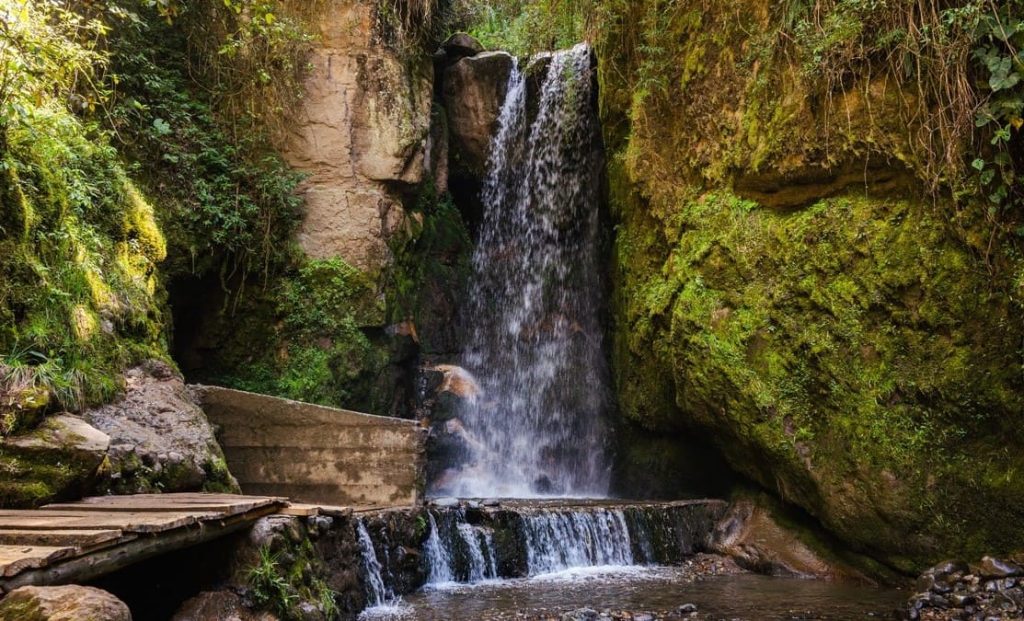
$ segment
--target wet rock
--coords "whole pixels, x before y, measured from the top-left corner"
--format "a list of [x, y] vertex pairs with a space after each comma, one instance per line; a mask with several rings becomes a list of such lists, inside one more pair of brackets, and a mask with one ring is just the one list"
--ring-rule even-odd
[[56, 587], [24, 587], [14, 590], [0, 602], [0, 621], [131, 621], [132, 617], [129, 608], [121, 601], [106, 591], [91, 587], [75, 586], [60, 586]]
[[698, 612], [698, 607], [694, 604], [689, 603], [681, 605], [677, 608], [677, 612], [681, 614], [692, 614]]
[[430, 505], [441, 508], [449, 508], [458, 507], [460, 503], [459, 499], [452, 497], [442, 497], [431, 500]]
[[561, 616], [561, 621], [596, 621], [600, 614], [595, 610], [588, 608], [581, 608], [576, 610], [565, 613]]
[[485, 49], [481, 43], [469, 34], [460, 32], [452, 35], [440, 46], [448, 58], [453, 58], [471, 57], [484, 52]]
[[240, 596], [230, 591], [217, 591], [215, 592], [204, 592], [185, 602], [172, 618], [172, 621], [277, 621], [278, 617], [268, 612], [259, 612], [248, 609]]
[[956, 561], [944, 562], [926, 571], [919, 579], [917, 585], [922, 590], [908, 601], [907, 617], [913, 620], [936, 621], [949, 621], [965, 619], [976, 621], [993, 618], [1003, 621], [1024, 619], [1024, 590], [1018, 586], [1018, 578], [1010, 574], [1019, 572], [1021, 568], [1012, 562], [986, 557], [981, 561], [970, 565]]
[[448, 115], [453, 159], [472, 177], [483, 178], [490, 153], [491, 141], [497, 126], [499, 114], [507, 92], [509, 77], [515, 62], [512, 56], [504, 52], [489, 52], [462, 59], [445, 69], [443, 79], [443, 100]]
[[990, 556], [986, 556], [976, 565], [971, 568], [974, 573], [983, 578], [1006, 578], [1011, 577], [1024, 576], [1024, 568], [1014, 562], [1005, 560], [1001, 560]]
[[0, 445], [0, 472], [5, 473], [0, 479], [0, 507], [33, 507], [55, 500], [79, 498], [89, 492], [100, 475], [100, 466], [104, 463], [110, 443], [109, 436], [93, 427], [81, 418], [67, 414], [47, 417], [35, 430], [7, 438]]
[[219, 491], [239, 491], [238, 485], [228, 471], [224, 457], [205, 414], [190, 394], [178, 373], [163, 362], [151, 361], [127, 371], [125, 376], [127, 388], [124, 397], [117, 402], [85, 411], [83, 419], [110, 437], [110, 478], [101, 484], [101, 491], [125, 494], [129, 493], [178, 492], [208, 489]]
[[751, 571], [770, 575], [827, 578], [846, 577], [867, 579], [851, 568], [842, 567], [822, 557], [776, 521], [767, 509], [749, 500], [742, 500], [731, 505], [727, 514], [716, 526], [711, 547], [713, 551], [732, 557], [740, 566]]

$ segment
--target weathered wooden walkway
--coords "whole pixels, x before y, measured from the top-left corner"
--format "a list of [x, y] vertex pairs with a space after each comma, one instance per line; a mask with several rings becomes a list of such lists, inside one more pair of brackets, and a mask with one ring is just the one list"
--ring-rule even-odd
[[242, 496], [223, 494], [155, 494], [149, 495], [93, 497], [76, 502], [48, 505], [37, 510], [0, 510], [0, 595], [20, 586], [62, 584], [87, 581], [145, 559], [215, 539], [244, 528], [260, 518], [275, 513], [313, 515], [320, 509], [313, 506], [292, 506], [283, 498]]

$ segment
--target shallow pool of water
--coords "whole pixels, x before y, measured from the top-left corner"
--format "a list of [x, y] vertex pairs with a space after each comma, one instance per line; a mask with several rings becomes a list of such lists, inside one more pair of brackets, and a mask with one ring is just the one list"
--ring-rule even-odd
[[497, 581], [472, 585], [446, 585], [431, 588], [410, 596], [396, 606], [368, 611], [362, 618], [380, 621], [436, 621], [456, 619], [500, 620], [509, 619], [559, 619], [562, 613], [585, 607], [615, 613], [623, 611], [651, 613], [656, 618], [683, 618], [673, 613], [683, 604], [694, 603], [700, 611], [693, 619], [705, 620], [716, 619], [762, 621], [802, 620], [847, 621], [858, 619], [891, 619], [895, 610], [906, 601], [906, 594], [893, 590], [818, 581], [748, 575], [710, 577], [694, 580], [682, 568], [593, 568], [569, 571], [523, 580]]

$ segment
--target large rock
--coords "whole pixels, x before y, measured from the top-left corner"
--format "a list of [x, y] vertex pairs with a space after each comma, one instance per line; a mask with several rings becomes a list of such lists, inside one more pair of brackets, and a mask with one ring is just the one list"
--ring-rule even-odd
[[296, 236], [305, 254], [316, 259], [340, 257], [352, 265], [374, 273], [392, 261], [388, 241], [405, 219], [400, 190], [422, 181], [431, 172], [427, 153], [431, 120], [433, 74], [431, 62], [406, 59], [380, 41], [375, 30], [374, 3], [333, 2], [318, 10], [313, 28], [319, 36], [311, 53], [302, 103], [286, 136], [279, 138], [281, 152], [290, 165], [308, 176], [299, 189], [305, 200], [305, 213]]
[[126, 393], [120, 401], [83, 412], [83, 419], [110, 437], [109, 474], [103, 485], [106, 491], [121, 493], [177, 492], [202, 490], [213, 491], [238, 491], [238, 486], [228, 471], [223, 454], [205, 414], [189, 394], [180, 376], [164, 363], [152, 361], [126, 372]]
[[7, 438], [0, 445], [0, 507], [33, 507], [53, 501], [79, 497], [89, 492], [100, 475], [100, 468], [106, 457], [110, 439], [106, 434], [91, 426], [81, 418], [66, 414], [47, 417], [37, 428], [29, 432]]
[[[32, 427], [39, 422], [50, 402], [50, 392], [45, 387], [30, 385], [19, 386], [9, 382], [0, 382], [0, 437], [11, 435]], [[0, 363], [0, 377], [7, 375], [12, 371]]]
[[[762, 574], [825, 579], [855, 579], [863, 581], [869, 580], [858, 571], [834, 559], [827, 558], [802, 540], [796, 532], [781, 525], [768, 509], [750, 500], [740, 500], [731, 505], [725, 517], [718, 523], [712, 536], [711, 550], [733, 558], [742, 568]], [[826, 548], [819, 544], [818, 549]]]
[[828, 80], [807, 80], [808, 53], [754, 54], [760, 35], [780, 29], [779, 13], [765, 0], [743, 0], [728, 9], [686, 0], [659, 29], [639, 28], [654, 13], [613, 10], [599, 28], [604, 126], [609, 147], [611, 211], [616, 215], [614, 361], [622, 414], [648, 428], [672, 432], [697, 427], [708, 433], [733, 468], [786, 502], [799, 505], [841, 539], [904, 572], [916, 572], [948, 555], [970, 558], [1013, 550], [1024, 536], [1024, 453], [1010, 448], [1024, 443], [1024, 386], [1019, 348], [1024, 334], [1017, 278], [1024, 268], [1018, 257], [994, 239], [985, 206], [927, 196], [918, 129], [904, 122], [915, 115], [916, 83], [900, 84], [890, 71], [844, 72], [836, 90], [827, 90]]
[[471, 57], [484, 52], [484, 47], [476, 38], [464, 32], [460, 32], [452, 35], [442, 44], [441, 48], [448, 58], [454, 58]]
[[91, 587], [76, 586], [37, 587], [28, 586], [14, 590], [0, 602], [0, 621], [132, 621], [132, 615], [127, 605], [106, 591]]
[[504, 52], [490, 52], [462, 59], [446, 69], [443, 78], [443, 95], [451, 138], [452, 157], [461, 169], [477, 177], [484, 175], [490, 154], [491, 140], [497, 128], [498, 118], [507, 92], [509, 77], [516, 60], [512, 56]]

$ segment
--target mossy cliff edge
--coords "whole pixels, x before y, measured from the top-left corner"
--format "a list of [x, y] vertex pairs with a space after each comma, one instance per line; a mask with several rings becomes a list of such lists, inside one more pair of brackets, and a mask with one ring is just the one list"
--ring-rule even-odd
[[912, 572], [946, 555], [976, 556], [1017, 547], [1024, 530], [1024, 459], [1018, 450], [1024, 399], [1020, 349], [1024, 330], [1015, 279], [1021, 269], [1011, 243], [990, 244], [994, 227], [969, 200], [955, 202], [948, 191], [928, 193], [928, 164], [903, 117], [918, 95], [880, 71], [872, 77], [851, 71], [833, 91], [802, 69], [808, 51], [778, 35], [788, 17], [777, 3], [740, 0], [726, 3], [608, 3], [597, 28], [605, 128], [610, 154], [610, 200], [618, 223], [614, 254], [615, 304], [614, 365], [624, 417], [656, 430], [698, 429], [709, 433], [732, 466], [787, 502], [804, 508], [847, 543], [901, 571]]

